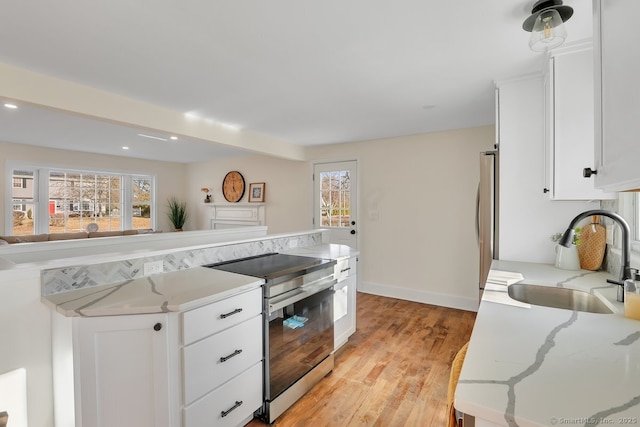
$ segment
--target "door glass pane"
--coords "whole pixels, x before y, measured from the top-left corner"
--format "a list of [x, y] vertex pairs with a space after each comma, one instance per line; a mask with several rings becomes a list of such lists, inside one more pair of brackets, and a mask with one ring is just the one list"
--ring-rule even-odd
[[330, 171], [330, 172], [320, 172], [321, 204], [320, 203], [321, 214], [321, 226], [326, 227], [348, 227], [350, 224], [350, 180], [349, 171]]
[[30, 235], [35, 233], [35, 220], [34, 216], [36, 212], [35, 205], [35, 188], [34, 171], [29, 171], [13, 170], [12, 182], [12, 190], [13, 222], [12, 235]]

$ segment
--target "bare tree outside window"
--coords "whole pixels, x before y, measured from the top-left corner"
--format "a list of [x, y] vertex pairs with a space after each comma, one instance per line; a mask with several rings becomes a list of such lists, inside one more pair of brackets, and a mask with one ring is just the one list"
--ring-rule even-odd
[[350, 224], [350, 180], [349, 171], [333, 171], [331, 172], [324, 172], [320, 174], [321, 190], [321, 208], [322, 226], [329, 227], [348, 227]]
[[[85, 231], [90, 223], [97, 223], [99, 231], [123, 230], [124, 225], [137, 229], [152, 228], [153, 187], [154, 183], [153, 177], [124, 175], [106, 173], [63, 170], [31, 169], [23, 170], [13, 169], [11, 207], [14, 211], [13, 235], [26, 235], [33, 234], [37, 231], [55, 233]], [[48, 193], [40, 195], [36, 194], [38, 176], [48, 177]], [[130, 190], [125, 191], [132, 207], [124, 212], [125, 187], [123, 183], [125, 179], [131, 181]], [[48, 211], [46, 218], [36, 218], [37, 213]], [[49, 206], [38, 209], [38, 202]]]
[[152, 228], [151, 219], [151, 196], [152, 182], [149, 177], [133, 177], [133, 194], [132, 223], [134, 229], [145, 229]]
[[122, 193], [122, 180], [119, 176], [59, 171], [51, 171], [49, 175], [50, 232], [72, 232], [85, 230], [89, 223], [97, 223], [100, 231], [121, 230], [120, 216]]

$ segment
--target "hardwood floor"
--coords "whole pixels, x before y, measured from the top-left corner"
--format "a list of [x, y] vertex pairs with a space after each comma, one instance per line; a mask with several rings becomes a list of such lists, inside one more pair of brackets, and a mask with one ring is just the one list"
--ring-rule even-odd
[[[470, 337], [476, 313], [366, 294], [357, 293], [357, 331], [336, 354], [335, 368], [332, 372], [276, 420], [273, 425], [277, 427], [303, 427], [382, 426], [386, 427], [415, 426], [446, 426], [448, 413], [446, 400], [450, 366], [457, 351]], [[261, 421], [255, 420], [246, 425], [252, 427], [265, 426]]]

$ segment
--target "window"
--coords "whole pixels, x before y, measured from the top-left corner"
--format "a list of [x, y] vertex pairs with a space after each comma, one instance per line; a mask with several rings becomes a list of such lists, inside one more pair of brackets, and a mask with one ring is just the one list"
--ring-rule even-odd
[[321, 198], [321, 226], [328, 227], [349, 227], [351, 218], [349, 213], [351, 213], [350, 200], [351, 183], [349, 171], [333, 171], [329, 172], [320, 172]]
[[132, 216], [131, 221], [133, 229], [138, 229], [151, 228], [152, 192], [153, 182], [150, 177], [140, 176], [134, 176], [132, 179]]
[[[99, 231], [111, 231], [115, 230], [153, 228], [155, 223], [154, 201], [153, 199], [155, 178], [150, 176], [119, 174], [108, 172], [68, 170], [37, 167], [33, 168], [12, 168], [13, 184], [11, 204], [14, 208], [12, 234], [17, 235], [48, 233], [59, 233], [85, 231], [89, 223], [97, 223]], [[21, 187], [16, 186], [17, 180], [21, 180]]]

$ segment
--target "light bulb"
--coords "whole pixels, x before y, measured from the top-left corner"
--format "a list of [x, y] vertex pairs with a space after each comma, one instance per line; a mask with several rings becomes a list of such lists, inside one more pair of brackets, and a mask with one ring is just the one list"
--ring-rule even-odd
[[535, 22], [532, 30], [529, 45], [532, 51], [546, 51], [554, 48], [562, 44], [566, 38], [567, 34], [562, 20], [558, 12], [553, 9], [549, 9], [540, 13]]

